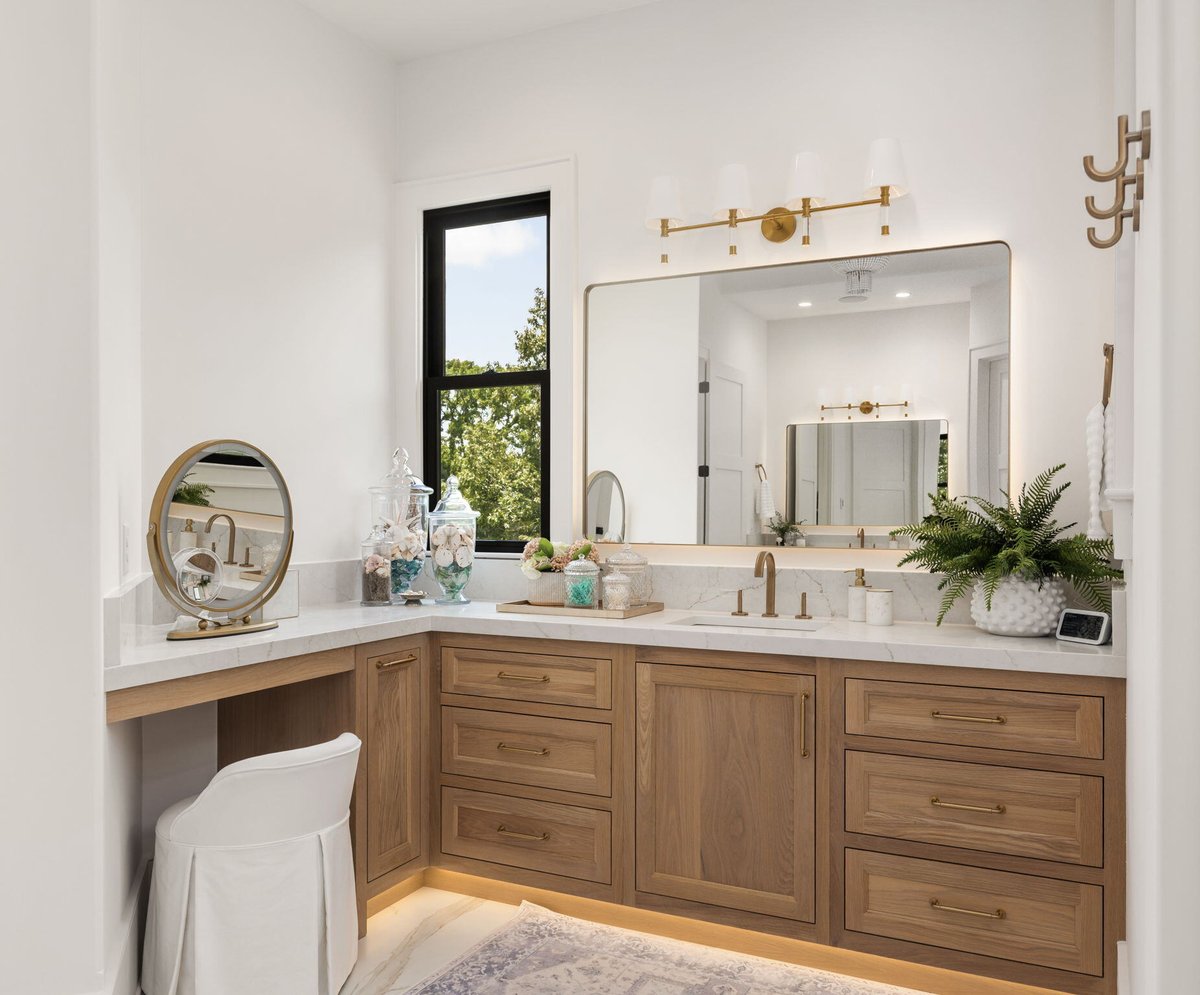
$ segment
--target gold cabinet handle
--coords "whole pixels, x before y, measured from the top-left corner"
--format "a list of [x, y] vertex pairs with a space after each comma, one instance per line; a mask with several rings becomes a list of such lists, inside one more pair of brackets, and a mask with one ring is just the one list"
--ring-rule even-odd
[[930, 907], [938, 912], [955, 913], [974, 917], [998, 920], [1006, 920], [1006, 912], [1002, 909], [998, 909], [993, 912], [970, 909], [942, 904], [938, 898], [930, 898]]
[[522, 753], [542, 757], [547, 756], [550, 752], [548, 748], [544, 748], [536, 749], [511, 745], [504, 742], [500, 742], [496, 745], [498, 750]]
[[529, 676], [509, 673], [501, 671], [496, 674], [497, 679], [538, 683], [546, 683], [550, 681], [549, 675], [535, 676]]
[[376, 660], [376, 668], [378, 672], [407, 664], [416, 662], [418, 658], [416, 654], [410, 654], [390, 661]]
[[502, 824], [497, 827], [497, 833], [508, 837], [527, 841], [542, 842], [548, 841], [550, 835], [545, 832], [538, 834], [529, 834], [510, 830]]
[[929, 803], [935, 807], [964, 811], [1001, 815], [1006, 813], [1006, 806], [1002, 804], [991, 806], [983, 806], [942, 801], [936, 796], [932, 796]]
[[807, 706], [810, 695], [806, 692], [802, 692], [800, 697], [801, 701], [801, 708], [799, 730], [799, 736], [801, 747], [801, 758], [809, 758], [809, 750], [807, 746]]
[[943, 720], [969, 722], [987, 724], [1005, 724], [1007, 720], [1005, 716], [999, 715], [993, 717], [985, 716], [976, 716], [942, 712], [934, 709], [931, 713], [931, 717], [936, 720]]

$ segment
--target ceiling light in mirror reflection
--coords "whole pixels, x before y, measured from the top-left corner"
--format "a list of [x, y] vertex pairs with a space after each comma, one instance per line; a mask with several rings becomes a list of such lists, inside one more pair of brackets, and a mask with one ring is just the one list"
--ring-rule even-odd
[[906, 291], [900, 291], [895, 294], [896, 299], [907, 299], [911, 297], [910, 293]]

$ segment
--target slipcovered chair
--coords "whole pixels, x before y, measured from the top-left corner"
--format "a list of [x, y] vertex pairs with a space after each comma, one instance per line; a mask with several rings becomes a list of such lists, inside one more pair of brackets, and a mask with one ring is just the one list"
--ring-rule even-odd
[[143, 960], [142, 987], [147, 995], [337, 995], [357, 959], [357, 911], [349, 825], [349, 804], [362, 742], [348, 732], [325, 744], [246, 759], [223, 768], [200, 794], [169, 807], [156, 823], [155, 857]]

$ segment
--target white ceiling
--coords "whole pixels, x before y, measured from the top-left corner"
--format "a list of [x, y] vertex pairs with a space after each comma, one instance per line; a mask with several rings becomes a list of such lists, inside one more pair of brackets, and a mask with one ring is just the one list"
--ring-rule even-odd
[[298, 0], [334, 24], [361, 38], [399, 62], [405, 62], [431, 55], [453, 51], [647, 4], [655, 0], [431, 0]]
[[[873, 292], [866, 302], [842, 303], [838, 299], [845, 294], [845, 278], [824, 261], [774, 267], [728, 271], [716, 276], [721, 294], [764, 320], [773, 321], [916, 307], [969, 301], [972, 287], [1008, 276], [1009, 252], [1004, 245], [993, 244], [888, 255], [888, 266], [873, 276]], [[899, 300], [894, 294], [907, 291], [911, 296]], [[799, 301], [810, 301], [812, 307], [800, 308]]]

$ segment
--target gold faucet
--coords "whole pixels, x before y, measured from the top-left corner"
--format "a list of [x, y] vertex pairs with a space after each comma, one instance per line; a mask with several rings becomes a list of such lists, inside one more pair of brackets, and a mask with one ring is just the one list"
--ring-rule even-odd
[[776, 611], [776, 566], [773, 553], [767, 550], [762, 550], [757, 556], [754, 571], [754, 578], [762, 578], [764, 574], [764, 563], [766, 568], [766, 601], [765, 610], [762, 617], [767, 618], [778, 618]]
[[224, 561], [225, 565], [237, 566], [237, 562], [235, 553], [236, 531], [236, 525], [230, 514], [218, 513], [211, 516], [208, 520], [204, 530], [206, 534], [211, 533], [212, 526], [217, 519], [222, 518], [226, 519], [229, 524], [228, 551]]
[[860, 527], [860, 528], [857, 532], [857, 536], [859, 543], [860, 549], [865, 549], [865, 529]]

